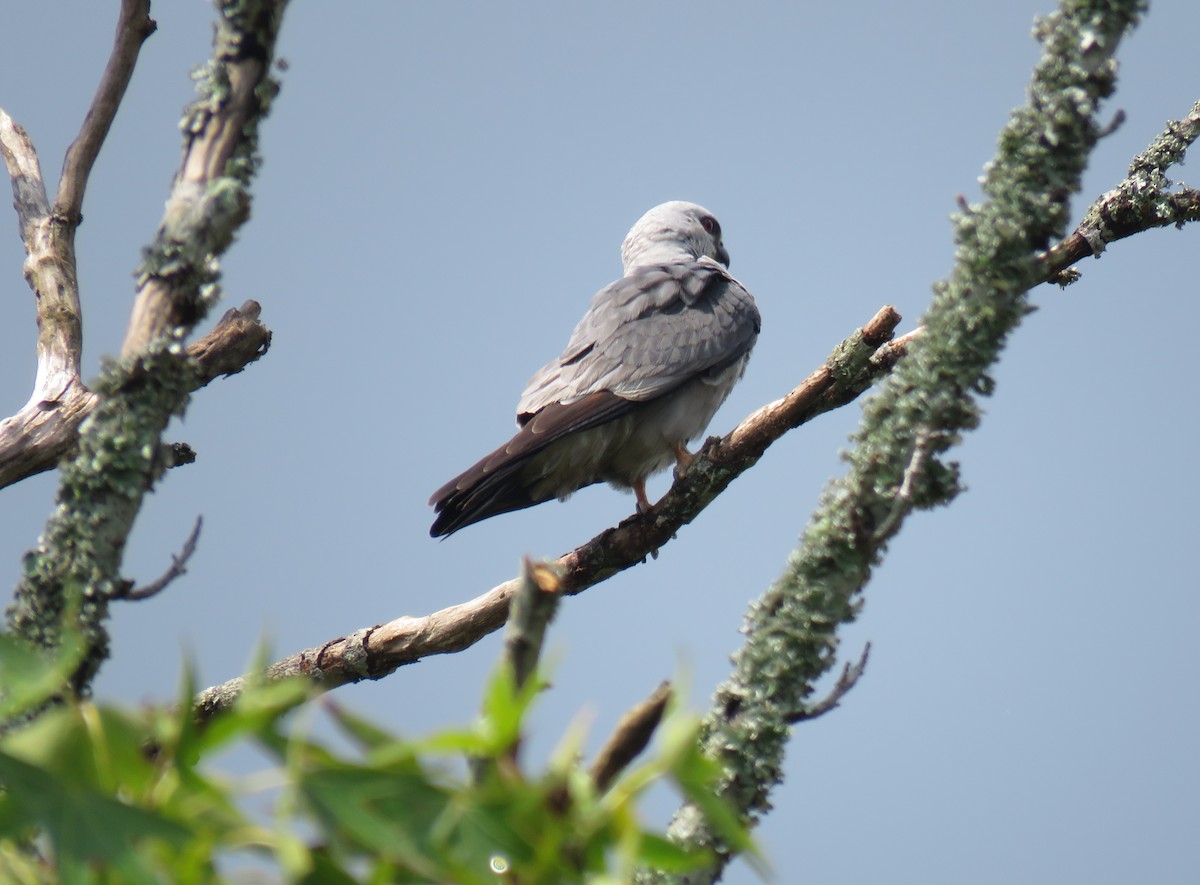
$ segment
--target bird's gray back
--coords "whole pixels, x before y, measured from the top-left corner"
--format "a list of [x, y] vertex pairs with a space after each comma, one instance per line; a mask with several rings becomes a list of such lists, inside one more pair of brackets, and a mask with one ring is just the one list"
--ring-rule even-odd
[[576, 401], [599, 391], [608, 391], [630, 401], [648, 401], [706, 373], [719, 371], [744, 357], [753, 345], [760, 327], [760, 316], [751, 294], [714, 260], [704, 258], [638, 267], [597, 293], [562, 354], [533, 375], [517, 406], [519, 424], [551, 403]]

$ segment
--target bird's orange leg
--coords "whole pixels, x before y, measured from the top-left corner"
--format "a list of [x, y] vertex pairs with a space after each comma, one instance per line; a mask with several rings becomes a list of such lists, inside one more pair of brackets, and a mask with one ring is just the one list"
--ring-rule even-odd
[[687, 472], [697, 456], [688, 451], [685, 446], [678, 444], [672, 444], [671, 449], [676, 459], [677, 464], [674, 473], [676, 479], [683, 477]]
[[637, 503], [637, 513], [647, 513], [652, 507], [648, 499], [645, 486], [645, 478], [636, 480], [633, 484], [633, 488]]

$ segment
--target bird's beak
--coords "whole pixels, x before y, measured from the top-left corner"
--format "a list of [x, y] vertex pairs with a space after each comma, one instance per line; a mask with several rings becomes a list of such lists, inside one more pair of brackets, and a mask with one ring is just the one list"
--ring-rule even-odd
[[716, 245], [716, 258], [721, 264], [728, 268], [730, 264], [730, 257], [728, 252], [722, 243], [718, 242]]

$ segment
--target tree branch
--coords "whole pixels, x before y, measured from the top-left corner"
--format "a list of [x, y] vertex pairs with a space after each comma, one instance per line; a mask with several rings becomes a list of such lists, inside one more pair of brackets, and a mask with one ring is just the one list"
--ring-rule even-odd
[[838, 707], [842, 698], [855, 686], [865, 671], [869, 658], [871, 644], [867, 642], [858, 660], [852, 664], [848, 663], [843, 666], [842, 672], [832, 688], [826, 696], [814, 703], [804, 705], [801, 709], [796, 710], [790, 718], [792, 724], [817, 718]]
[[38, 334], [37, 349], [37, 374], [29, 404], [69, 397], [79, 384], [82, 343], [81, 313], [77, 286], [73, 236], [60, 230], [52, 215], [36, 152], [26, 132], [0, 109], [0, 144], [11, 181], [21, 237], [27, 254], [23, 274], [36, 296]]
[[99, 87], [78, 136], [67, 152], [55, 207], [50, 208], [36, 153], [27, 134], [0, 109], [0, 142], [11, 179], [22, 239], [27, 253], [24, 275], [37, 297], [38, 346], [37, 353], [38, 368], [32, 396], [26, 409], [34, 419], [42, 403], [63, 403], [68, 414], [73, 414], [92, 399], [79, 378], [82, 349], [82, 316], [78, 293], [74, 239], [88, 176], [123, 96], [142, 43], [155, 28], [148, 16], [149, 0], [123, 0], [113, 49]]
[[120, 360], [105, 366], [96, 388], [100, 397], [80, 435], [77, 456], [63, 466], [56, 507], [35, 550], [26, 557], [24, 573], [7, 616], [11, 633], [39, 646], [54, 647], [61, 641], [64, 612], [71, 610], [88, 648], [69, 689], [84, 696], [108, 650], [107, 617], [109, 603], [126, 585], [119, 574], [126, 541], [144, 497], [168, 463], [158, 456], [168, 419], [184, 411], [189, 394], [204, 382], [182, 343], [219, 296], [219, 260], [250, 211], [249, 185], [258, 166], [258, 127], [279, 87], [268, 75], [286, 0], [218, 0], [213, 56], [197, 81], [198, 96], [186, 111], [183, 163], [168, 201], [165, 215], [138, 271], [138, 294]]
[[79, 133], [65, 155], [54, 211], [55, 218], [72, 232], [82, 220], [81, 210], [89, 175], [120, 105], [133, 72], [141, 46], [156, 29], [156, 24], [149, 16], [150, 0], [122, 0], [113, 49], [97, 90]]
[[1040, 257], [1047, 267], [1057, 266], [1064, 269], [1084, 257], [1101, 254], [1108, 244], [1148, 229], [1171, 225], [1182, 227], [1186, 222], [1200, 220], [1200, 191], [1189, 188], [1175, 188], [1165, 172], [1168, 168], [1183, 161], [1187, 150], [1200, 135], [1200, 101], [1196, 101], [1184, 119], [1170, 121], [1145, 151], [1132, 160], [1126, 180], [1096, 200], [1088, 210], [1083, 221], [1073, 234]]
[[274, 44], [287, 0], [258, 0], [254, 2], [219, 2], [220, 24], [215, 35], [213, 59], [197, 78], [202, 97], [189, 107], [182, 125], [185, 136], [184, 152], [160, 229], [140, 268], [138, 293], [121, 352], [125, 359], [146, 352], [153, 342], [178, 335], [176, 329], [189, 329], [219, 297], [217, 256], [223, 254], [249, 213], [250, 197], [246, 186], [258, 165], [257, 124], [266, 114], [279, 85], [269, 77]]
[[119, 592], [113, 597], [129, 601], [141, 601], [157, 595], [179, 577], [186, 573], [187, 564], [195, 552], [203, 522], [202, 517], [197, 517], [195, 524], [178, 555], [172, 555], [172, 564], [159, 578], [147, 585], [136, 587], [130, 585], [128, 589]]
[[625, 768], [645, 749], [658, 726], [673, 695], [673, 688], [669, 682], [663, 681], [651, 695], [623, 715], [611, 735], [597, 754], [589, 771], [599, 793], [604, 793]]
[[503, 665], [509, 668], [518, 689], [523, 687], [536, 670], [541, 653], [546, 631], [555, 614], [560, 598], [560, 581], [552, 568], [544, 563], [536, 563], [527, 556], [523, 562], [523, 573], [509, 610], [503, 645]]
[[[717, 790], [750, 824], [769, 808], [769, 793], [782, 777], [783, 759], [792, 724], [814, 709], [807, 700], [836, 660], [839, 626], [854, 620], [863, 603], [862, 590], [911, 510], [948, 504], [959, 492], [957, 465], [941, 459], [981, 418], [976, 396], [991, 392], [988, 370], [1027, 311], [1027, 291], [1051, 274], [1041, 249], [1063, 235], [1070, 194], [1077, 191], [1086, 162], [1100, 131], [1095, 119], [1100, 100], [1111, 93], [1115, 82], [1114, 50], [1141, 13], [1142, 0], [1063, 0], [1059, 10], [1036, 25], [1044, 50], [1030, 83], [1027, 104], [1015, 111], [1001, 133], [996, 158], [988, 165], [984, 183], [985, 203], [962, 212], [956, 220], [957, 260], [949, 278], [938, 285], [920, 337], [865, 408], [846, 476], [830, 484], [781, 576], [750, 608], [731, 676], [719, 686], [699, 737], [703, 751], [721, 765]], [[652, 870], [640, 871], [638, 882], [703, 884], [718, 881], [734, 849], [724, 844], [697, 805], [688, 801], [678, 812], [667, 833], [685, 848], [713, 850], [712, 865], [683, 874]]]
[[[27, 134], [0, 109], [0, 143], [11, 180], [21, 235], [28, 256], [25, 265], [25, 276], [36, 295], [38, 329], [37, 370], [33, 391], [26, 406], [0, 424], [0, 488], [54, 467], [77, 448], [79, 424], [95, 409], [99, 398], [81, 380], [82, 314], [78, 293], [74, 239], [89, 175], [123, 97], [143, 42], [155, 30], [147, 0], [123, 0], [112, 52], [78, 136], [66, 153], [58, 195], [52, 209], [49, 204], [36, 152]], [[264, 353], [271, 333], [257, 322], [258, 306], [248, 301], [240, 319], [227, 315], [211, 334], [187, 349], [200, 363], [200, 387], [222, 374], [234, 374]]]
[[[80, 423], [96, 408], [99, 397], [76, 379], [55, 399], [34, 399], [18, 413], [0, 422], [0, 489], [33, 475], [55, 468], [63, 458], [73, 456], [78, 444]], [[271, 339], [271, 331], [258, 320], [261, 309], [257, 302], [247, 301], [240, 309], [231, 308], [208, 334], [185, 348], [199, 368], [190, 392], [209, 384], [218, 377], [236, 374], [267, 352]]]
[[[650, 511], [630, 517], [550, 564], [561, 574], [561, 594], [577, 594], [646, 559], [651, 552], [664, 547], [742, 472], [754, 464], [770, 444], [793, 428], [854, 399], [894, 365], [913, 335], [886, 344], [901, 317], [892, 307], [885, 307], [866, 325], [840, 344], [827, 361], [787, 396], [757, 410], [722, 440], [709, 439], [687, 472]], [[301, 675], [327, 689], [368, 679], [380, 679], [400, 667], [429, 656], [461, 651], [503, 626], [519, 578], [500, 584], [477, 598], [422, 617], [406, 616], [341, 637], [285, 658], [267, 668], [267, 680]], [[196, 699], [197, 716], [204, 719], [231, 704], [245, 684], [241, 677], [203, 691]]]
[[[785, 397], [758, 409], [721, 441], [710, 439], [683, 480], [677, 481], [665, 498], [648, 514], [632, 517], [557, 560], [556, 565], [570, 568], [562, 592], [572, 596], [642, 560], [702, 510], [737, 474], [693, 488], [691, 482], [718, 463], [739, 473], [751, 466], [772, 442], [788, 430], [855, 399], [873, 380], [887, 373], [925, 332], [923, 325], [892, 341], [886, 340], [900, 320], [886, 307], [869, 324], [837, 348], [828, 362]], [[461, 652], [503, 625], [515, 581], [509, 581], [470, 601], [421, 617], [404, 617], [352, 633], [282, 659], [267, 669], [267, 679], [303, 675], [328, 689], [362, 680], [382, 678], [401, 666], [431, 655]], [[1078, 252], [1078, 243], [1086, 243], [1085, 224], [1052, 248], [1038, 254], [1033, 285], [1056, 280], [1078, 259], [1092, 252]], [[239, 677], [201, 692], [196, 701], [197, 715], [204, 719], [231, 703], [241, 691], [243, 679]], [[1173, 223], [1196, 219], [1193, 215], [1166, 222], [1150, 202], [1123, 214], [1125, 236]], [[862, 344], [873, 347], [866, 386], [851, 373], [834, 384], [834, 364], [844, 374], [856, 359], [839, 362], [839, 354]], [[880, 525], [887, 530], [879, 540], [893, 535], [912, 504], [912, 490], [917, 471], [908, 469], [908, 485], [901, 480], [902, 495], [891, 503], [906, 512]], [[1182, 160], [1183, 149], [1194, 140], [1199, 101], [1185, 122], [1169, 122], [1166, 133], [1176, 133], [1183, 145], [1172, 155]], [[1088, 218], [1112, 199], [1115, 190], [1101, 197], [1089, 211]], [[1177, 204], [1186, 205], [1194, 192], [1183, 190]], [[920, 448], [923, 467], [928, 440]], [[655, 531], [653, 521], [661, 516], [663, 521]], [[911, 469], [914, 447], [906, 465]]]

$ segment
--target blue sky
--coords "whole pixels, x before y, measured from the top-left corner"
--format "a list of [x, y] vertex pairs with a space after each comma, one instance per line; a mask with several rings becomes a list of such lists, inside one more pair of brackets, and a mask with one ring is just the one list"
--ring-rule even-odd
[[[1028, 31], [1049, 1], [870, 3], [439, 4], [294, 4], [284, 25], [282, 91], [263, 133], [264, 163], [251, 219], [224, 264], [226, 303], [257, 299], [275, 336], [271, 354], [243, 374], [202, 391], [171, 435], [197, 448], [198, 463], [170, 474], [147, 503], [127, 557], [131, 577], [154, 578], [202, 513], [206, 529], [188, 575], [159, 598], [114, 611], [115, 654], [97, 684], [104, 700], [172, 699], [185, 654], [205, 684], [238, 675], [263, 637], [282, 655], [381, 621], [461, 602], [512, 576], [522, 555], [556, 556], [631, 513], [632, 499], [605, 487], [475, 526], [441, 544], [428, 538], [430, 492], [506, 438], [526, 378], [558, 351], [593, 293], [620, 272], [618, 245], [634, 219], [663, 199], [696, 200], [720, 217], [734, 272], [758, 299], [764, 328], [746, 375], [712, 425], [717, 433], [791, 388], [883, 303], [895, 304], [911, 329], [954, 257], [948, 218], [960, 193], [971, 200], [1007, 112], [1019, 103], [1038, 49]], [[910, 519], [868, 589], [864, 616], [843, 637], [848, 657], [872, 641], [869, 671], [838, 711], [796, 730], [784, 784], [759, 835], [780, 882], [1193, 882], [1200, 873], [1197, 679], [1196, 416], [1191, 334], [1198, 229], [1155, 231], [1115, 245], [1070, 290], [1042, 289], [997, 368], [984, 422], [957, 453], [970, 490], [949, 508]], [[549, 640], [555, 683], [537, 713], [528, 758], [543, 758], [576, 715], [590, 716], [593, 750], [620, 714], [665, 678], [682, 675], [696, 711], [726, 673], [744, 608], [778, 573], [858, 419], [855, 404], [786, 437], [655, 560], [565, 603]], [[78, 245], [89, 373], [120, 346], [140, 247], [152, 237], [179, 154], [178, 113], [192, 93], [187, 71], [208, 57], [210, 8], [198, 0], [155, 4], [158, 24], [92, 179]], [[116, 4], [45, 1], [8, 16], [15, 40], [0, 59], [0, 104], [30, 131], [51, 181], [86, 108], [109, 49]], [[1131, 157], [1200, 96], [1194, 55], [1200, 8], [1188, 0], [1161, 0], [1122, 50], [1119, 89], [1107, 108], [1128, 118], [1095, 152], [1075, 214], [1121, 178]], [[409, 735], [470, 719], [498, 648], [496, 640], [337, 693], [344, 702]], [[0, 413], [17, 411], [33, 380], [34, 311], [12, 222], [0, 248], [7, 289], [0, 326]], [[55, 478], [43, 475], [0, 494], [0, 567], [12, 583], [51, 506]], [[646, 810], [664, 826], [675, 799], [662, 794]], [[725, 881], [755, 881], [740, 864]]]

